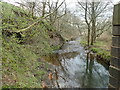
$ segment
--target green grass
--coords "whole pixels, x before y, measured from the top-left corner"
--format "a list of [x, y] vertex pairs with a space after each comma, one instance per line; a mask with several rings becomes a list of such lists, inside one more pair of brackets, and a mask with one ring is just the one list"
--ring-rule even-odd
[[104, 45], [104, 42], [98, 41], [94, 43], [94, 46], [99, 46], [97, 47]]
[[[90, 47], [91, 48], [89, 49], [98, 55], [104, 57], [102, 58], [109, 61], [111, 56], [110, 53], [110, 51], [106, 51], [108, 50], [102, 48], [102, 47], [105, 43], [101, 41], [96, 41], [98, 42], [94, 43], [94, 45]], [[80, 42], [83, 46], [87, 46], [87, 41], [84, 40]]]
[[[4, 33], [0, 37], [2, 40], [3, 45], [2, 46], [2, 66], [3, 84], [3, 88], [40, 88], [41, 86], [41, 79], [43, 79], [47, 72], [46, 69], [50, 66], [46, 63], [41, 61], [42, 62], [37, 61], [38, 58], [41, 58], [42, 55], [50, 53], [54, 50], [58, 49], [59, 47], [60, 46], [55, 46], [51, 47], [49, 43], [50, 39], [48, 32], [49, 30], [53, 29], [47, 21], [42, 21], [45, 23], [43, 24], [39, 24], [33, 27], [28, 31], [21, 34], [22, 35], [22, 39], [18, 38], [17, 39], [16, 34], [13, 33], [11, 36], [8, 36], [5, 30], [11, 31], [16, 30], [16, 31], [22, 28], [24, 28], [28, 26], [33, 23], [37, 19], [33, 19], [30, 15], [28, 15], [28, 12], [10, 4], [4, 2], [0, 2], [0, 6], [1, 4], [3, 8], [2, 13], [2, 18], [3, 22], [2, 23], [2, 27], [1, 27]], [[17, 11], [18, 13], [22, 12], [24, 16], [18, 16], [11, 10]], [[42, 64], [44, 64], [44, 68], [42, 69], [36, 69]], [[18, 44], [21, 42], [23, 42], [23, 44]], [[26, 14], [27, 16], [25, 16]]]
[[110, 52], [100, 48], [96, 48], [92, 47], [91, 50], [92, 51], [96, 53], [98, 54], [96, 55], [99, 55], [103, 57], [103, 59], [110, 60], [110, 55], [111, 57]]
[[[30, 19], [30, 15], [28, 15], [28, 12], [24, 10], [22, 10], [22, 9], [15, 6], [11, 4], [9, 4], [5, 2], [1, 2], [0, 4], [2, 7], [2, 13], [1, 11], [2, 19], [2, 29], [17, 30], [19, 27], [19, 29], [22, 28], [26, 27], [30, 22], [30, 21], [34, 21], [33, 20], [31, 17]], [[15, 14], [14, 11], [18, 13], [19, 14]], [[27, 16], [23, 15], [25, 14], [29, 16]], [[29, 23], [28, 21], [29, 19]]]
[[83, 40], [80, 42], [83, 46], [87, 46], [87, 41]]
[[[34, 75], [37, 72], [33, 72], [31, 71], [35, 71], [36, 67], [39, 67], [37, 66], [41, 65], [41, 63], [37, 61], [37, 57], [34, 53], [30, 52], [31, 51], [27, 49], [22, 46], [11, 43], [12, 44], [8, 43], [10, 44], [5, 47], [7, 48], [3, 48], [3, 60], [2, 58], [3, 62], [2, 60], [3, 64], [2, 66], [3, 68], [3, 77], [6, 75], [12, 77], [11, 82], [15, 81], [14, 80], [18, 81], [16, 83], [11, 83], [11, 86], [10, 83], [4, 83], [5, 82], [5, 78], [3, 78], [3, 84], [4, 82], [3, 87], [9, 86], [9, 87], [13, 86], [11, 87], [15, 86], [23, 88], [24, 87], [35, 87], [39, 88], [41, 86], [40, 83], [41, 83], [36, 76], [35, 78]], [[45, 71], [43, 70], [44, 71], [39, 71], [39, 73], [37, 73], [40, 78], [44, 73], [45, 75]], [[13, 73], [15, 74], [11, 76], [12, 73]]]

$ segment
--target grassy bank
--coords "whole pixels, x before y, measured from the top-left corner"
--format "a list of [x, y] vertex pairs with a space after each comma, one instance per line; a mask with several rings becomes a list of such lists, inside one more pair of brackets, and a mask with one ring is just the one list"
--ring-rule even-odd
[[[96, 54], [99, 60], [100, 59], [104, 61], [104, 62], [109, 63], [110, 61], [111, 53], [110, 49], [111, 51], [111, 40], [112, 42], [111, 38], [111, 34], [108, 33], [110, 32], [106, 32], [102, 34], [101, 37], [99, 37], [96, 41], [93, 46], [90, 46], [90, 50], [95, 53], [96, 53]], [[81, 43], [83, 46], [87, 46], [87, 41], [84, 37], [84, 39], [82, 39]]]
[[60, 47], [60, 45], [52, 45], [52, 47], [50, 43], [51, 39], [49, 33], [50, 32], [53, 32], [51, 33], [55, 34], [54, 28], [50, 26], [49, 22], [48, 22], [45, 20], [38, 24], [34, 26], [27, 31], [22, 33], [19, 33], [13, 32], [19, 30], [28, 26], [29, 25], [30, 25], [38, 19], [38, 17], [32, 17], [27, 11], [15, 6], [4, 2], [0, 2], [0, 5], [2, 5], [2, 26], [0, 26], [0, 27], [2, 30], [2, 36], [0, 36], [0, 38], [2, 41], [2, 45], [0, 48], [1, 50], [2, 48], [2, 82], [3, 88], [41, 88], [41, 82], [46, 79], [48, 74], [48, 70], [49, 64], [41, 60], [41, 56], [48, 53], [52, 53], [52, 52]]

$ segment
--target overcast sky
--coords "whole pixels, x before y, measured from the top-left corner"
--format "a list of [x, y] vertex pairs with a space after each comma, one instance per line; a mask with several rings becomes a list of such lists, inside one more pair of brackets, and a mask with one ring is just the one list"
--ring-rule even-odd
[[[72, 0], [66, 0], [67, 6], [69, 9], [74, 10], [76, 8], [76, 4], [77, 0]], [[14, 2], [21, 2], [21, 0], [2, 0], [3, 1], [16, 5], [18, 5]], [[116, 3], [120, 2], [120, 0], [94, 0], [95, 1], [100, 1], [105, 2], [106, 1], [110, 1], [114, 4], [118, 4]], [[44, 1], [42, 0], [27, 0], [30, 1]], [[78, 0], [79, 1], [83, 2], [87, 0]], [[62, 2], [64, 0], [58, 0]], [[54, 1], [58, 1], [56, 0], [51, 0]], [[88, 1], [92, 1], [92, 0], [88, 0]], [[23, 1], [25, 0], [22, 0]], [[49, 1], [50, 0], [48, 0], [48, 1]]]
[[[115, 4], [118, 3], [120, 0], [94, 0], [95, 1], [102, 1], [103, 2], [108, 1], [112, 1], [114, 5]], [[1, 0], [7, 2], [14, 4], [16, 3], [14, 2], [20, 2], [22, 0]], [[76, 0], [66, 0], [66, 1], [69, 5], [69, 3], [73, 4], [71, 3], [76, 3], [78, 1]], [[87, 0], [79, 0], [79, 1], [83, 2]], [[27, 0], [30, 1], [36, 1], [38, 0]], [[43, 1], [44, 0], [40, 0], [38, 1]], [[58, 1], [56, 0], [51, 0], [54, 1]], [[92, 0], [88, 0], [88, 1], [92, 1]], [[58, 0], [61, 1], [63, 0]], [[25, 0], [23, 0], [23, 1], [24, 1]]]

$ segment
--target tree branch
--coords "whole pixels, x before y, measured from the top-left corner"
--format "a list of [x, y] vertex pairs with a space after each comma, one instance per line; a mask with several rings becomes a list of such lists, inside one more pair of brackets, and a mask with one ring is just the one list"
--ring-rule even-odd
[[54, 11], [55, 13], [57, 9], [58, 10], [60, 6], [64, 3], [65, 0], [62, 2], [61, 3], [53, 12], [52, 12], [45, 16], [41, 18], [37, 21], [25, 28], [17, 31], [13, 31], [16, 32], [21, 32], [25, 31], [29, 29], [40, 22], [41, 21], [43, 20], [54, 13]]

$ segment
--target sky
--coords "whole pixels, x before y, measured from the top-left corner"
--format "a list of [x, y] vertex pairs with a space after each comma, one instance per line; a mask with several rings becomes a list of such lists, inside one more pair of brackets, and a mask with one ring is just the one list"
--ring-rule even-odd
[[[66, 0], [67, 6], [70, 10], [74, 11], [76, 9], [76, 5], [77, 1], [85, 2], [87, 0]], [[119, 1], [120, 3], [120, 0], [94, 0], [95, 1], [103, 1], [101, 2], [111, 1], [113, 5], [118, 3]], [[18, 5], [14, 2], [21, 2], [21, 0], [2, 0], [3, 1], [16, 5]], [[38, 0], [27, 0], [30, 1], [36, 1]], [[64, 0], [58, 0], [62, 2]], [[43, 1], [44, 0], [40, 0], [38, 1]], [[51, 0], [54, 1], [58, 1], [56, 0]], [[92, 0], [88, 0], [88, 1], [92, 1]], [[22, 0], [23, 1], [25, 0]], [[50, 0], [48, 0], [48, 1], [49, 1]]]
[[[20, 2], [22, 0], [1, 0], [7, 2], [8, 2], [12, 4], [15, 4], [15, 2]], [[66, 0], [67, 4], [68, 4], [72, 3], [70, 4], [75, 3], [78, 1], [76, 0]], [[112, 2], [114, 3], [112, 4], [117, 4], [120, 0], [111, 0], [111, 3]], [[101, 1], [105, 2], [106, 1], [110, 1], [110, 0], [94, 0], [95, 1]], [[79, 0], [79, 1], [83, 2], [87, 0]], [[37, 1], [35, 0], [27, 0], [30, 1]], [[56, 0], [51, 0], [54, 1], [58, 1]], [[88, 1], [92, 1], [92, 0], [88, 0]], [[41, 1], [43, 0], [38, 0]], [[61, 1], [63, 0], [58, 0]]]

